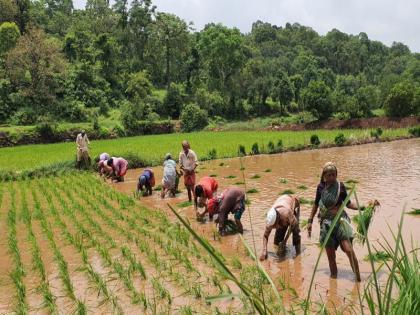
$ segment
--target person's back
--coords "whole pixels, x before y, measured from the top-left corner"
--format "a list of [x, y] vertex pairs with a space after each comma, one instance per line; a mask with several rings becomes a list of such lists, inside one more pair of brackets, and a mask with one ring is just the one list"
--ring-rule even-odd
[[241, 189], [234, 187], [231, 188], [228, 188], [223, 191], [222, 196], [221, 195], [222, 199], [220, 206], [220, 211], [219, 209], [220, 214], [224, 213], [228, 213], [236, 209], [241, 201], [245, 196], [245, 194]]
[[174, 160], [170, 159], [166, 160], [165, 160], [163, 164], [164, 166], [164, 176], [168, 176], [173, 177], [171, 176], [175, 177], [176, 175], [176, 163]]
[[205, 176], [207, 177], [205, 177], [201, 178], [198, 184], [202, 186], [205, 198], [212, 198], [214, 193], [216, 192], [218, 188], [218, 184], [216, 180], [214, 178]]
[[272, 207], [276, 210], [280, 217], [281, 222], [283, 226], [293, 225], [296, 224], [296, 218], [294, 213], [295, 199], [293, 196], [289, 195], [285, 194], [287, 195], [282, 195], [277, 198]]

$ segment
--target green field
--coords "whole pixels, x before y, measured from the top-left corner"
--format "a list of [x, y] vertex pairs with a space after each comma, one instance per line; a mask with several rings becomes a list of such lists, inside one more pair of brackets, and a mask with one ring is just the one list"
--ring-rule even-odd
[[[132, 137], [109, 140], [91, 141], [91, 157], [96, 156], [104, 151], [114, 156], [123, 156], [128, 153], [133, 153], [141, 157], [149, 165], [160, 163], [166, 153], [170, 152], [176, 157], [181, 149], [181, 141], [185, 139], [189, 140], [192, 148], [198, 154], [199, 160], [207, 157], [212, 149], [216, 150], [217, 158], [237, 157], [238, 145], [244, 145], [247, 153], [250, 152], [252, 144], [258, 143], [260, 150], [264, 152], [269, 140], [276, 144], [281, 139], [285, 149], [309, 144], [311, 135], [318, 134], [322, 144], [333, 143], [335, 138], [339, 133], [343, 133], [347, 139], [353, 140], [370, 138], [370, 130], [349, 129], [351, 130], [335, 130], [287, 131], [282, 132], [270, 131], [213, 132], [203, 132], [184, 134], [170, 134]], [[75, 143], [66, 143], [18, 146], [19, 147], [0, 148], [0, 170], [26, 170], [49, 165], [56, 163], [72, 161], [75, 157]], [[408, 128], [384, 130], [382, 137], [394, 138], [408, 135]]]

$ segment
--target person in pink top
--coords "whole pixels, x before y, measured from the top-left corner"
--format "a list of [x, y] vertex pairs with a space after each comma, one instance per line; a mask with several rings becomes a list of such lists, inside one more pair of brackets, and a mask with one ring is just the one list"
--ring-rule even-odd
[[124, 181], [124, 177], [127, 171], [128, 166], [128, 162], [123, 158], [119, 157], [118, 158], [114, 157], [112, 157], [108, 160], [107, 161], [107, 165], [111, 167], [112, 167], [114, 174], [115, 178], [118, 182], [122, 182]]

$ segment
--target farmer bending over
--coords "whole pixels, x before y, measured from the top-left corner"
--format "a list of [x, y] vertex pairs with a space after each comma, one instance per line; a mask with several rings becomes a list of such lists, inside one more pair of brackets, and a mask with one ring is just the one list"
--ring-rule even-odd
[[177, 180], [179, 180], [179, 176], [182, 174], [178, 172], [176, 167], [176, 163], [172, 158], [171, 154], [167, 153], [165, 157], [165, 160], [163, 164], [164, 168], [163, 172], [162, 187], [161, 197], [164, 198], [168, 191], [172, 197], [175, 197], [177, 187]]
[[124, 158], [120, 157], [111, 157], [111, 158], [107, 160], [107, 166], [111, 167], [113, 171], [113, 180], [115, 180], [118, 182], [124, 182], [124, 177], [127, 171], [128, 167], [128, 163]]
[[[205, 207], [206, 205], [206, 200], [211, 199], [216, 196], [218, 185], [217, 181], [214, 178], [206, 176], [206, 177], [201, 178], [199, 182], [195, 187], [194, 192], [194, 201], [195, 209], [197, 213], [197, 216], [201, 216], [202, 217], [203, 216], [198, 213], [198, 207]], [[210, 215], [210, 219], [212, 219], [212, 215]]]
[[151, 169], [147, 168], [142, 173], [139, 177], [138, 182], [137, 188], [137, 192], [143, 192], [143, 188], [145, 190], [143, 194], [144, 196], [151, 195], [152, 195], [152, 189], [155, 185], [155, 179], [153, 171]]
[[243, 227], [241, 221], [242, 214], [245, 210], [245, 193], [239, 188], [234, 187], [225, 189], [222, 194], [207, 201], [207, 210], [211, 218], [214, 214], [218, 214], [218, 217], [216, 221], [219, 225], [219, 232], [222, 236], [226, 235], [226, 224], [228, 217], [229, 213], [233, 213], [237, 231], [243, 235]]
[[[293, 233], [293, 244], [297, 254], [300, 250], [301, 241], [299, 224], [300, 206], [298, 199], [291, 195], [281, 195], [275, 202], [267, 214], [266, 223], [266, 227], [263, 238], [263, 250], [260, 259], [262, 261], [267, 259], [267, 247], [268, 239], [272, 229], [276, 229], [274, 240], [274, 245], [278, 254], [284, 253], [285, 248], [285, 244], [290, 233]], [[286, 232], [290, 229], [287, 236]]]

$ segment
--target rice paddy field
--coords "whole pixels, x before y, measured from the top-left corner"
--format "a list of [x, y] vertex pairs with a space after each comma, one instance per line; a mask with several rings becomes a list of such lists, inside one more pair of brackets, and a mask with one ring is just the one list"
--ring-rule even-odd
[[[238, 147], [243, 144], [246, 154], [250, 153], [253, 144], [257, 143], [261, 152], [267, 151], [270, 140], [276, 146], [281, 139], [283, 149], [297, 148], [309, 145], [311, 135], [317, 134], [321, 142], [321, 146], [334, 143], [334, 139], [341, 132], [347, 140], [354, 142], [365, 140], [371, 138], [371, 130], [367, 129], [362, 130], [354, 129], [344, 130], [281, 131], [250, 131], [228, 132], [202, 132], [183, 134], [171, 134], [131, 137], [109, 140], [92, 141], [90, 154], [93, 158], [103, 152], [107, 152], [114, 156], [125, 156], [130, 153], [138, 156], [148, 165], [160, 164], [165, 154], [170, 151], [176, 158], [181, 148], [181, 140], [188, 139], [192, 148], [197, 154], [200, 159], [238, 157]], [[15, 171], [32, 169], [63, 162], [73, 162], [75, 158], [75, 142], [33, 145], [4, 148], [0, 148], [0, 170]], [[383, 131], [382, 138], [409, 137], [408, 128], [400, 129], [388, 129]]]
[[[346, 147], [209, 161], [200, 163], [197, 176], [211, 175], [218, 180], [220, 189], [231, 186], [242, 187], [247, 193], [247, 210], [243, 219], [245, 230], [243, 237], [236, 235], [220, 238], [213, 224], [195, 223], [193, 206], [186, 199], [185, 189], [173, 199], [161, 200], [157, 191], [153, 196], [137, 198], [134, 192], [139, 170], [130, 170], [124, 183], [109, 184], [90, 172], [71, 172], [62, 175], [4, 182], [0, 186], [0, 314], [325, 314], [415, 314], [420, 308], [418, 244], [418, 188], [420, 142], [417, 138], [401, 141]], [[381, 201], [381, 208], [373, 217], [364, 245], [355, 245], [361, 267], [363, 283], [355, 284], [348, 261], [338, 251], [339, 279], [329, 280], [327, 261], [316, 241], [307, 238], [303, 227], [312, 206], [314, 188], [319, 179], [319, 167], [330, 158], [339, 164], [339, 176], [348, 186], [357, 185], [358, 199], [365, 201], [373, 196]], [[239, 144], [246, 145], [248, 152], [254, 142], [276, 141], [285, 134], [268, 132], [245, 137], [246, 133], [226, 133], [237, 138], [223, 142], [217, 133], [205, 133], [128, 138], [111, 141], [94, 141], [92, 150], [115, 152], [111, 148], [123, 151], [146, 146], [150, 159], [167, 151], [166, 144], [174, 152], [178, 152], [181, 140], [187, 137], [198, 154], [206, 154], [205, 143], [219, 152], [235, 155]], [[303, 242], [302, 254], [296, 256], [290, 247], [282, 260], [270, 254], [269, 260], [261, 264], [256, 261], [261, 248], [265, 212], [280, 193], [295, 193], [302, 203], [301, 221]], [[73, 155], [74, 143], [46, 146], [32, 146], [33, 150], [21, 151], [27, 147], [10, 148], [21, 153], [5, 157], [17, 169], [25, 169], [28, 165], [19, 160], [37, 156], [35, 152], [41, 148], [55, 157], [66, 152]], [[300, 141], [309, 141], [311, 133], [295, 136]], [[321, 141], [335, 136], [318, 132]], [[161, 177], [161, 168], [156, 168], [157, 184]], [[297, 145], [283, 137], [283, 145]], [[39, 160], [35, 158], [28, 166], [34, 168]], [[401, 213], [412, 209], [414, 213], [401, 217]], [[409, 209], [402, 208], [404, 203], [409, 205]], [[400, 184], [394, 186], [396, 177]]]

